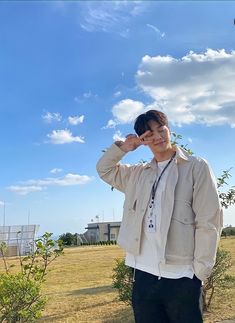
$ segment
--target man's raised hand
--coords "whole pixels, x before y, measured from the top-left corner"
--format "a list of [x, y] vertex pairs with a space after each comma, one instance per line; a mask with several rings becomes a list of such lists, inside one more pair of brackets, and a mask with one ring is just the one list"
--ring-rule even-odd
[[119, 141], [115, 142], [116, 144], [122, 151], [127, 152], [136, 150], [139, 146], [144, 145], [148, 145], [151, 140], [147, 139], [152, 137], [149, 137], [151, 135], [151, 131], [147, 130], [145, 133], [138, 137], [137, 135], [133, 134], [128, 134], [124, 142], [123, 141]]

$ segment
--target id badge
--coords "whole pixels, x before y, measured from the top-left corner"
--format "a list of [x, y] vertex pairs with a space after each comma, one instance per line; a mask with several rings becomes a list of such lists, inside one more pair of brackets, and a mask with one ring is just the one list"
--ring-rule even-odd
[[153, 215], [153, 210], [151, 210], [149, 217], [148, 215], [147, 224], [147, 231], [150, 233], [155, 233], [156, 231], [156, 218], [154, 214]]

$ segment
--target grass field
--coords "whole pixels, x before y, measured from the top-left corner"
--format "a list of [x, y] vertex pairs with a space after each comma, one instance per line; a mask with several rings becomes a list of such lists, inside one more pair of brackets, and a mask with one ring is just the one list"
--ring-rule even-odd
[[[49, 298], [47, 305], [40, 322], [61, 322], [66, 323], [78, 322], [129, 323], [134, 322], [132, 311], [130, 307], [117, 300], [117, 292], [111, 287], [112, 281], [111, 277], [116, 258], [122, 258], [124, 255], [123, 251], [117, 246], [90, 246], [65, 249], [65, 254], [56, 260], [51, 266], [44, 288], [44, 292]], [[223, 294], [216, 294], [210, 312], [205, 314], [205, 323], [218, 322], [224, 319], [228, 319], [235, 318], [235, 289], [223, 292]], [[235, 239], [227, 239], [221, 240], [221, 246], [232, 253], [233, 263], [230, 273], [235, 275]]]

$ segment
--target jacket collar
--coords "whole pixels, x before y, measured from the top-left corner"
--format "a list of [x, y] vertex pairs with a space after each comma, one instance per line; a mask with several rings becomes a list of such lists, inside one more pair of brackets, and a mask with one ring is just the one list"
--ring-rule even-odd
[[[176, 164], [179, 164], [185, 161], [189, 161], [189, 156], [190, 156], [187, 152], [187, 151], [180, 147], [174, 146], [175, 152], [176, 150], [176, 154], [175, 158]], [[155, 170], [157, 167], [157, 163], [154, 157], [150, 162], [145, 165], [145, 168], [151, 168]]]

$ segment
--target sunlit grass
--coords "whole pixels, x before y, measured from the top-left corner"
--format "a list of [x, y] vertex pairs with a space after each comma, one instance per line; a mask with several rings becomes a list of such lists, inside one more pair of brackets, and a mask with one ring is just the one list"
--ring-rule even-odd
[[[128, 306], [117, 300], [117, 293], [112, 287], [112, 270], [115, 264], [115, 259], [124, 257], [124, 252], [117, 246], [112, 246], [99, 246], [81, 247], [65, 249], [65, 254], [59, 258], [51, 265], [43, 291], [49, 298], [47, 305], [40, 322], [57, 322], [70, 323], [75, 322], [134, 323], [132, 309]], [[235, 318], [235, 289], [221, 293], [216, 295], [210, 311], [205, 316], [205, 323], [217, 322], [223, 319]], [[229, 273], [235, 275], [235, 239], [228, 238], [221, 240], [221, 246], [232, 253], [233, 265]], [[3, 268], [2, 262], [0, 266], [0, 272]], [[15, 258], [14, 262], [18, 261]]]

